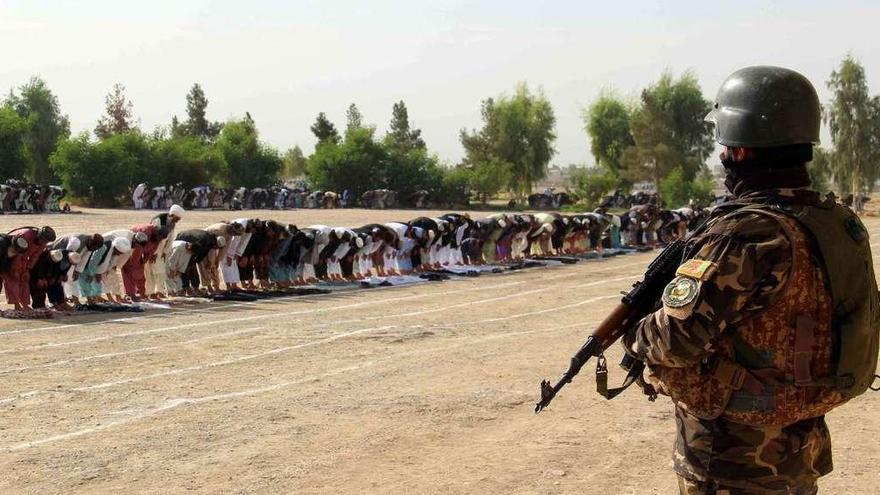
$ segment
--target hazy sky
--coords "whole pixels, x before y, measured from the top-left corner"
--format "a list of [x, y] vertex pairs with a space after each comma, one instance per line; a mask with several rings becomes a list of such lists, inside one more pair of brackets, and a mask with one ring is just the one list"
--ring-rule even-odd
[[724, 77], [741, 66], [759, 64], [786, 65], [802, 72], [814, 82], [823, 101], [829, 97], [824, 82], [847, 52], [854, 54], [866, 67], [872, 93], [880, 93], [880, 1], [581, 1], [361, 1], [57, 0], [0, 0], [0, 90], [5, 91], [35, 75], [43, 76], [59, 98], [75, 132], [93, 129], [103, 109], [103, 98], [116, 81], [123, 84], [145, 131], [184, 114], [185, 94], [194, 82], [201, 82], [209, 99], [208, 116], [216, 121], [252, 113], [264, 139], [283, 150], [298, 143], [309, 154], [315, 142], [308, 128], [321, 110], [343, 129], [345, 107], [355, 101], [368, 121], [386, 132], [393, 102], [404, 99], [412, 122], [421, 129], [428, 146], [450, 165], [462, 157], [458, 130], [480, 126], [480, 100], [511, 90], [519, 80], [543, 89], [553, 106], [558, 120], [555, 164], [593, 163], [579, 113], [605, 87], [631, 99], [666, 68], [676, 72], [693, 69], [710, 100]]

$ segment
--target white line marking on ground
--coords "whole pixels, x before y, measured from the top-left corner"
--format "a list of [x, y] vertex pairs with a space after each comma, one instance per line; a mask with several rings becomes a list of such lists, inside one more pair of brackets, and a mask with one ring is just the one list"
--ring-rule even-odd
[[[264, 329], [264, 327], [255, 327], [251, 328], [211, 335], [184, 341], [169, 343], [123, 351], [86, 356], [54, 361], [30, 366], [24, 366], [12, 368], [0, 369], [0, 374], [6, 374], [16, 372], [21, 372], [38, 369], [42, 369], [61, 366], [67, 364], [125, 356], [171, 347], [187, 345], [227, 337], [257, 332]], [[4, 403], [5, 399], [0, 399], [0, 404]]]
[[487, 341], [530, 334], [538, 332], [557, 331], [595, 323], [586, 321], [585, 323], [547, 328], [498, 334], [445, 347], [399, 353], [395, 355], [376, 360], [364, 362], [358, 365], [340, 368], [311, 376], [257, 388], [248, 389], [221, 394], [191, 398], [182, 398], [170, 399], [155, 407], [143, 410], [129, 417], [105, 423], [95, 427], [76, 430], [61, 434], [37, 439], [13, 445], [0, 449], [9, 452], [13, 452], [27, 449], [50, 443], [86, 436], [150, 417], [187, 405], [197, 405], [212, 402], [237, 399], [272, 392], [300, 384], [306, 383], [336, 375], [371, 367], [380, 363], [420, 354], [433, 354], [446, 351], [465, 346], [470, 346]]
[[[149, 375], [101, 383], [69, 389], [76, 392], [100, 389], [193, 371], [240, 362], [239, 358], [233, 358], [206, 364], [177, 369]], [[511, 296], [504, 296], [474, 301], [413, 312], [362, 318], [345, 321], [335, 321], [313, 327], [307, 327], [310, 329], [347, 323], [363, 322], [370, 320], [421, 315], [453, 308], [484, 303], [526, 295], [545, 290], [536, 289]], [[614, 293], [583, 300], [575, 303], [534, 311], [467, 322], [453, 322], [448, 326], [461, 326], [504, 321], [576, 307], [601, 300], [620, 297], [619, 293]], [[49, 391], [34, 390], [3, 398], [0, 398], [0, 405], [22, 399], [40, 395]], [[635, 279], [641, 275], [632, 275], [577, 285], [572, 288], [578, 288], [594, 286], [612, 282]], [[240, 360], [246, 360], [299, 348], [294, 345], [261, 353], [245, 356]], [[301, 346], [305, 347], [332, 341], [325, 338]], [[170, 343], [159, 347], [181, 345], [186, 343]], [[73, 360], [66, 360], [61, 363], [69, 362]], [[357, 331], [345, 335], [353, 335]], [[125, 354], [126, 352], [109, 354]]]
[[[0, 375], [16, 372], [23, 372], [61, 366], [73, 363], [130, 355], [165, 348], [190, 344], [213, 339], [258, 331], [263, 327], [256, 328], [230, 332], [185, 341], [162, 344], [123, 351], [71, 358], [33, 365], [13, 367], [0, 370]], [[543, 288], [515, 294], [511, 296], [505, 296], [463, 303], [456, 305], [446, 305], [435, 308], [413, 312], [367, 317], [350, 320], [337, 321], [300, 328], [310, 330], [328, 326], [399, 317], [416, 316], [458, 307], [468, 306], [528, 295], [547, 290]], [[628, 276], [576, 285], [570, 288], [580, 288], [601, 285], [606, 283], [639, 278], [639, 275]], [[481, 321], [482, 322], [493, 322], [500, 321], [538, 314], [542, 314], [553, 311], [552, 308], [533, 312]], [[616, 297], [618, 295], [611, 295], [558, 307], [560, 309], [575, 307], [599, 300]], [[9, 402], [11, 398], [0, 398], [0, 405]]]
[[379, 304], [417, 298], [447, 295], [470, 291], [491, 289], [524, 284], [524, 280], [491, 286], [478, 287], [433, 293], [414, 294], [406, 296], [376, 300], [365, 301], [341, 306], [332, 306], [303, 310], [275, 313], [234, 318], [227, 318], [220, 320], [202, 321], [139, 331], [105, 335], [70, 341], [45, 343], [32, 346], [0, 350], [0, 354], [6, 354], [89, 343], [125, 338], [129, 337], [168, 332], [175, 330], [205, 326], [255, 320], [325, 312]]
[[[95, 326], [111, 323], [120, 323], [151, 319], [172, 317], [183, 314], [202, 313], [209, 313], [230, 308], [246, 306], [258, 306], [262, 304], [288, 300], [307, 300], [339, 294], [339, 291], [326, 294], [318, 294], [299, 296], [294, 295], [249, 302], [239, 302], [226, 304], [218, 303], [210, 307], [194, 308], [186, 308], [176, 307], [169, 311], [157, 314], [142, 315], [98, 321], [29, 328], [4, 331], [0, 331], [0, 338], [5, 336], [43, 331]], [[581, 275], [580, 271], [566, 274], [554, 274], [540, 277], [536, 280], [566, 278]], [[589, 275], [602, 273], [619, 269], [613, 266], [590, 271]], [[398, 289], [407, 286], [389, 286], [387, 287], [375, 287], [370, 290], [373, 292], [380, 290]], [[601, 258], [597, 260], [584, 260], [589, 262], [611, 260], [616, 258]], [[515, 274], [521, 272], [503, 272], [507, 274]], [[464, 278], [454, 280], [464, 281]], [[569, 265], [561, 265], [562, 268]], [[514, 282], [518, 284], [525, 282]]]
[[88, 386], [74, 388], [70, 389], [77, 392], [107, 388], [123, 384], [147, 380], [154, 378], [184, 373], [244, 362], [250, 360], [327, 343], [355, 335], [394, 328], [393, 324], [384, 326], [360, 329], [335, 335], [322, 339], [304, 343], [272, 349], [271, 350], [203, 364], [173, 370], [140, 377], [119, 380]]

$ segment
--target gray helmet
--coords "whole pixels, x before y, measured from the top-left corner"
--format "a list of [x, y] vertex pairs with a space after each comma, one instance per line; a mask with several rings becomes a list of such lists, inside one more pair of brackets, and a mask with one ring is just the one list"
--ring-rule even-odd
[[713, 108], [704, 120], [715, 125], [716, 141], [726, 146], [759, 148], [811, 143], [818, 144], [821, 115], [820, 103], [816, 91], [810, 81], [796, 71], [780, 67], [768, 66], [754, 66], [737, 70], [725, 80], [718, 92]]

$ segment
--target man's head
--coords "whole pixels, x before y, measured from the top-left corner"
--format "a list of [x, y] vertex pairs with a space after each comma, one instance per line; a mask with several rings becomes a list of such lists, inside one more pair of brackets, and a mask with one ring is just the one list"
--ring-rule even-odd
[[146, 233], [142, 232], [136, 232], [133, 236], [132, 240], [132, 244], [138, 246], [143, 246], [150, 240]]
[[56, 234], [53, 228], [49, 226], [42, 226], [38, 232], [37, 237], [41, 242], [46, 243], [53, 242], [56, 238]]
[[56, 249], [56, 250], [49, 251], [49, 256], [50, 260], [54, 263], [58, 263], [62, 261], [64, 259], [65, 255], [64, 251], [60, 249]]
[[821, 112], [818, 96], [812, 84], [802, 75], [790, 69], [768, 66], [755, 66], [738, 70], [727, 78], [720, 88], [712, 109], [705, 120], [714, 124], [716, 140], [724, 147], [720, 157], [728, 175], [726, 183], [729, 190], [736, 193], [743, 184], [746, 190], [754, 188], [793, 187], [808, 186], [810, 181], [804, 165], [812, 159], [813, 144], [818, 144]]
[[75, 236], [71, 236], [68, 240], [66, 245], [66, 249], [70, 251], [79, 251], [82, 246], [81, 242], [79, 238]]
[[112, 244], [112, 248], [115, 255], [126, 254], [131, 252], [131, 244], [129, 240], [123, 237], [120, 237], [113, 240]]
[[245, 231], [245, 227], [239, 223], [234, 222], [229, 224], [228, 231], [229, 235], [238, 236], [242, 235]]
[[172, 223], [176, 223], [181, 220], [185, 212], [184, 208], [174, 203], [169, 210], [169, 219]]
[[67, 258], [70, 264], [75, 265], [81, 262], [82, 256], [81, 254], [75, 251], [67, 251]]
[[102, 235], [95, 233], [88, 239], [86, 243], [86, 247], [88, 251], [94, 251], [100, 248], [104, 243], [104, 239]]
[[768, 66], [754, 66], [737, 70], [725, 80], [718, 92], [712, 109], [706, 117], [706, 121], [714, 124], [717, 143], [732, 148], [767, 148], [803, 144], [818, 144], [821, 119], [820, 103], [814, 87], [803, 75], [787, 68]]
[[23, 237], [19, 236], [15, 236], [12, 240], [9, 250], [9, 254], [11, 255], [23, 253], [29, 248], [29, 244], [27, 240]]

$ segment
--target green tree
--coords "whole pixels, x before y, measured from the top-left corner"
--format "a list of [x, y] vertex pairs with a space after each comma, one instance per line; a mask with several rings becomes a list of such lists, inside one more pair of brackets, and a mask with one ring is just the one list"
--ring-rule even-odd
[[468, 205], [473, 182], [472, 177], [472, 171], [466, 167], [462, 166], [458, 166], [451, 169], [444, 169], [441, 189], [437, 193], [437, 197], [450, 207]]
[[311, 132], [314, 134], [318, 141], [317, 145], [326, 144], [324, 143], [338, 144], [340, 138], [338, 132], [333, 123], [329, 121], [324, 112], [320, 112], [317, 117], [315, 123], [310, 128]]
[[105, 98], [105, 115], [100, 118], [95, 130], [95, 135], [100, 139], [106, 139], [113, 135], [127, 132], [136, 129], [136, 124], [133, 119], [133, 105], [131, 101], [127, 99], [124, 93], [126, 88], [121, 84], [117, 83], [113, 87], [112, 91]]
[[87, 133], [83, 133], [78, 136], [62, 140], [50, 159], [53, 168], [61, 178], [64, 185], [73, 196], [85, 199], [90, 204], [96, 206], [117, 206], [121, 199], [127, 199], [133, 185], [142, 180], [153, 180], [157, 179], [150, 142], [139, 131], [120, 134], [116, 134], [96, 143], [91, 142]]
[[417, 148], [426, 149], [425, 143], [421, 137], [421, 130], [411, 128], [408, 116], [408, 111], [405, 104], [402, 100], [393, 104], [392, 115], [389, 132], [386, 136], [386, 141], [391, 145], [403, 150], [409, 150]]
[[186, 110], [188, 118], [183, 124], [185, 134], [207, 140], [212, 140], [218, 136], [223, 126], [221, 122], [211, 122], [207, 119], [206, 110], [209, 102], [200, 84], [195, 83], [186, 97]]
[[486, 204], [489, 199], [497, 195], [510, 181], [509, 174], [510, 172], [504, 163], [495, 158], [492, 158], [487, 160], [476, 163], [470, 170], [468, 186], [470, 190], [474, 193], [481, 203]]
[[626, 148], [635, 144], [630, 125], [630, 113], [625, 104], [609, 91], [603, 91], [597, 100], [587, 109], [582, 114], [586, 131], [590, 137], [592, 153], [598, 165], [605, 168], [615, 176], [620, 178], [622, 169], [621, 156]]
[[[877, 98], [870, 99], [863, 65], [848, 55], [841, 63], [837, 70], [833, 71], [827, 84], [833, 95], [831, 100], [825, 107], [825, 119], [829, 126], [835, 148], [834, 157], [832, 161], [835, 181], [841, 188], [850, 191], [855, 197], [866, 189], [871, 189], [880, 174], [880, 140], [877, 136], [880, 131], [880, 103]], [[857, 203], [855, 208], [860, 211], [861, 205]]]
[[639, 107], [630, 113], [630, 126], [634, 144], [623, 151], [620, 158], [625, 177], [633, 181], [650, 180], [659, 188], [660, 181], [676, 168], [680, 167], [686, 181], [693, 181], [705, 168], [704, 161], [714, 148], [710, 125], [703, 120], [711, 107], [710, 101], [704, 99], [694, 74], [687, 71], [676, 81], [669, 72], [663, 73], [658, 81], [642, 91]]
[[373, 133], [370, 129], [360, 128], [348, 133], [344, 142], [338, 145], [333, 144], [317, 146], [314, 154], [309, 158], [307, 168], [309, 178], [316, 187], [323, 190], [342, 191], [349, 189], [357, 198], [363, 191], [385, 187], [385, 172], [389, 158], [388, 150], [374, 139]]
[[400, 198], [404, 201], [417, 191], [424, 189], [436, 197], [442, 190], [442, 183], [445, 170], [439, 163], [437, 157], [426, 150], [420, 148], [404, 151], [393, 147], [389, 149], [385, 147], [388, 158], [383, 164], [381, 171], [383, 187], [397, 191]]
[[14, 178], [23, 179], [29, 165], [26, 146], [27, 140], [28, 126], [27, 121], [17, 114], [14, 109], [7, 105], [2, 105], [0, 109], [0, 178]]
[[602, 199], [610, 192], [618, 186], [619, 182], [619, 178], [615, 175], [613, 171], [605, 167], [580, 167], [572, 169], [568, 180], [568, 188], [573, 191], [588, 208], [592, 208], [599, 204]]
[[208, 182], [213, 182], [215, 177], [221, 177], [221, 173], [225, 167], [225, 162], [217, 147], [206, 142], [201, 139], [189, 136], [154, 140], [152, 144], [153, 152], [153, 169], [157, 175], [152, 180], [145, 176], [140, 179], [154, 182], [152, 183], [171, 184], [181, 183], [187, 187], [191, 187]]
[[820, 147], [814, 147], [813, 160], [807, 164], [807, 168], [812, 184], [811, 188], [820, 192], [827, 192], [832, 190], [831, 183], [834, 167], [834, 152]]
[[171, 137], [176, 138], [182, 137], [186, 136], [186, 130], [184, 126], [180, 123], [178, 117], [174, 115], [171, 122], [169, 129]]
[[346, 136], [350, 133], [358, 129], [365, 127], [362, 114], [355, 103], [351, 103], [346, 112], [346, 117], [347, 123], [345, 132]]
[[263, 187], [276, 181], [282, 165], [281, 158], [276, 150], [260, 142], [256, 127], [249, 115], [243, 120], [231, 120], [224, 125], [215, 145], [217, 150], [223, 158], [223, 167], [215, 177], [218, 182], [226, 186]]
[[18, 93], [10, 92], [7, 102], [28, 124], [27, 140], [28, 155], [31, 161], [29, 179], [38, 184], [46, 185], [52, 180], [53, 175], [49, 165], [49, 157], [54, 151], [60, 139], [66, 138], [69, 134], [69, 120], [67, 116], [61, 114], [59, 102], [57, 98], [48, 87], [44, 80], [38, 77], [33, 77], [28, 83], [20, 87]]
[[685, 177], [685, 173], [681, 167], [676, 167], [665, 177], [660, 181], [659, 190], [664, 201], [665, 206], [669, 208], [678, 208], [687, 205], [692, 201], [699, 204], [705, 205], [710, 204], [713, 199], [713, 182], [710, 174], [704, 172], [695, 180], [689, 180]]
[[494, 160], [504, 165], [509, 189], [522, 200], [530, 194], [534, 183], [545, 176], [548, 163], [555, 153], [555, 115], [549, 102], [541, 92], [533, 96], [525, 83], [518, 85], [513, 96], [501, 96], [496, 99], [486, 99], [482, 104], [483, 128], [478, 131], [469, 132], [462, 130], [460, 136], [466, 155], [464, 163], [474, 168], [479, 164]]
[[621, 161], [623, 165], [624, 177], [632, 182], [643, 181], [650, 181], [659, 189], [660, 181], [676, 168], [680, 166], [687, 158], [678, 151], [672, 142], [674, 138], [672, 129], [668, 127], [668, 123], [666, 117], [655, 109], [643, 107], [634, 111], [632, 119], [632, 128], [635, 144], [625, 149], [621, 155]]
[[283, 166], [282, 168], [284, 177], [289, 178], [299, 177], [305, 174], [307, 161], [300, 147], [297, 145], [286, 151], [282, 158]]

